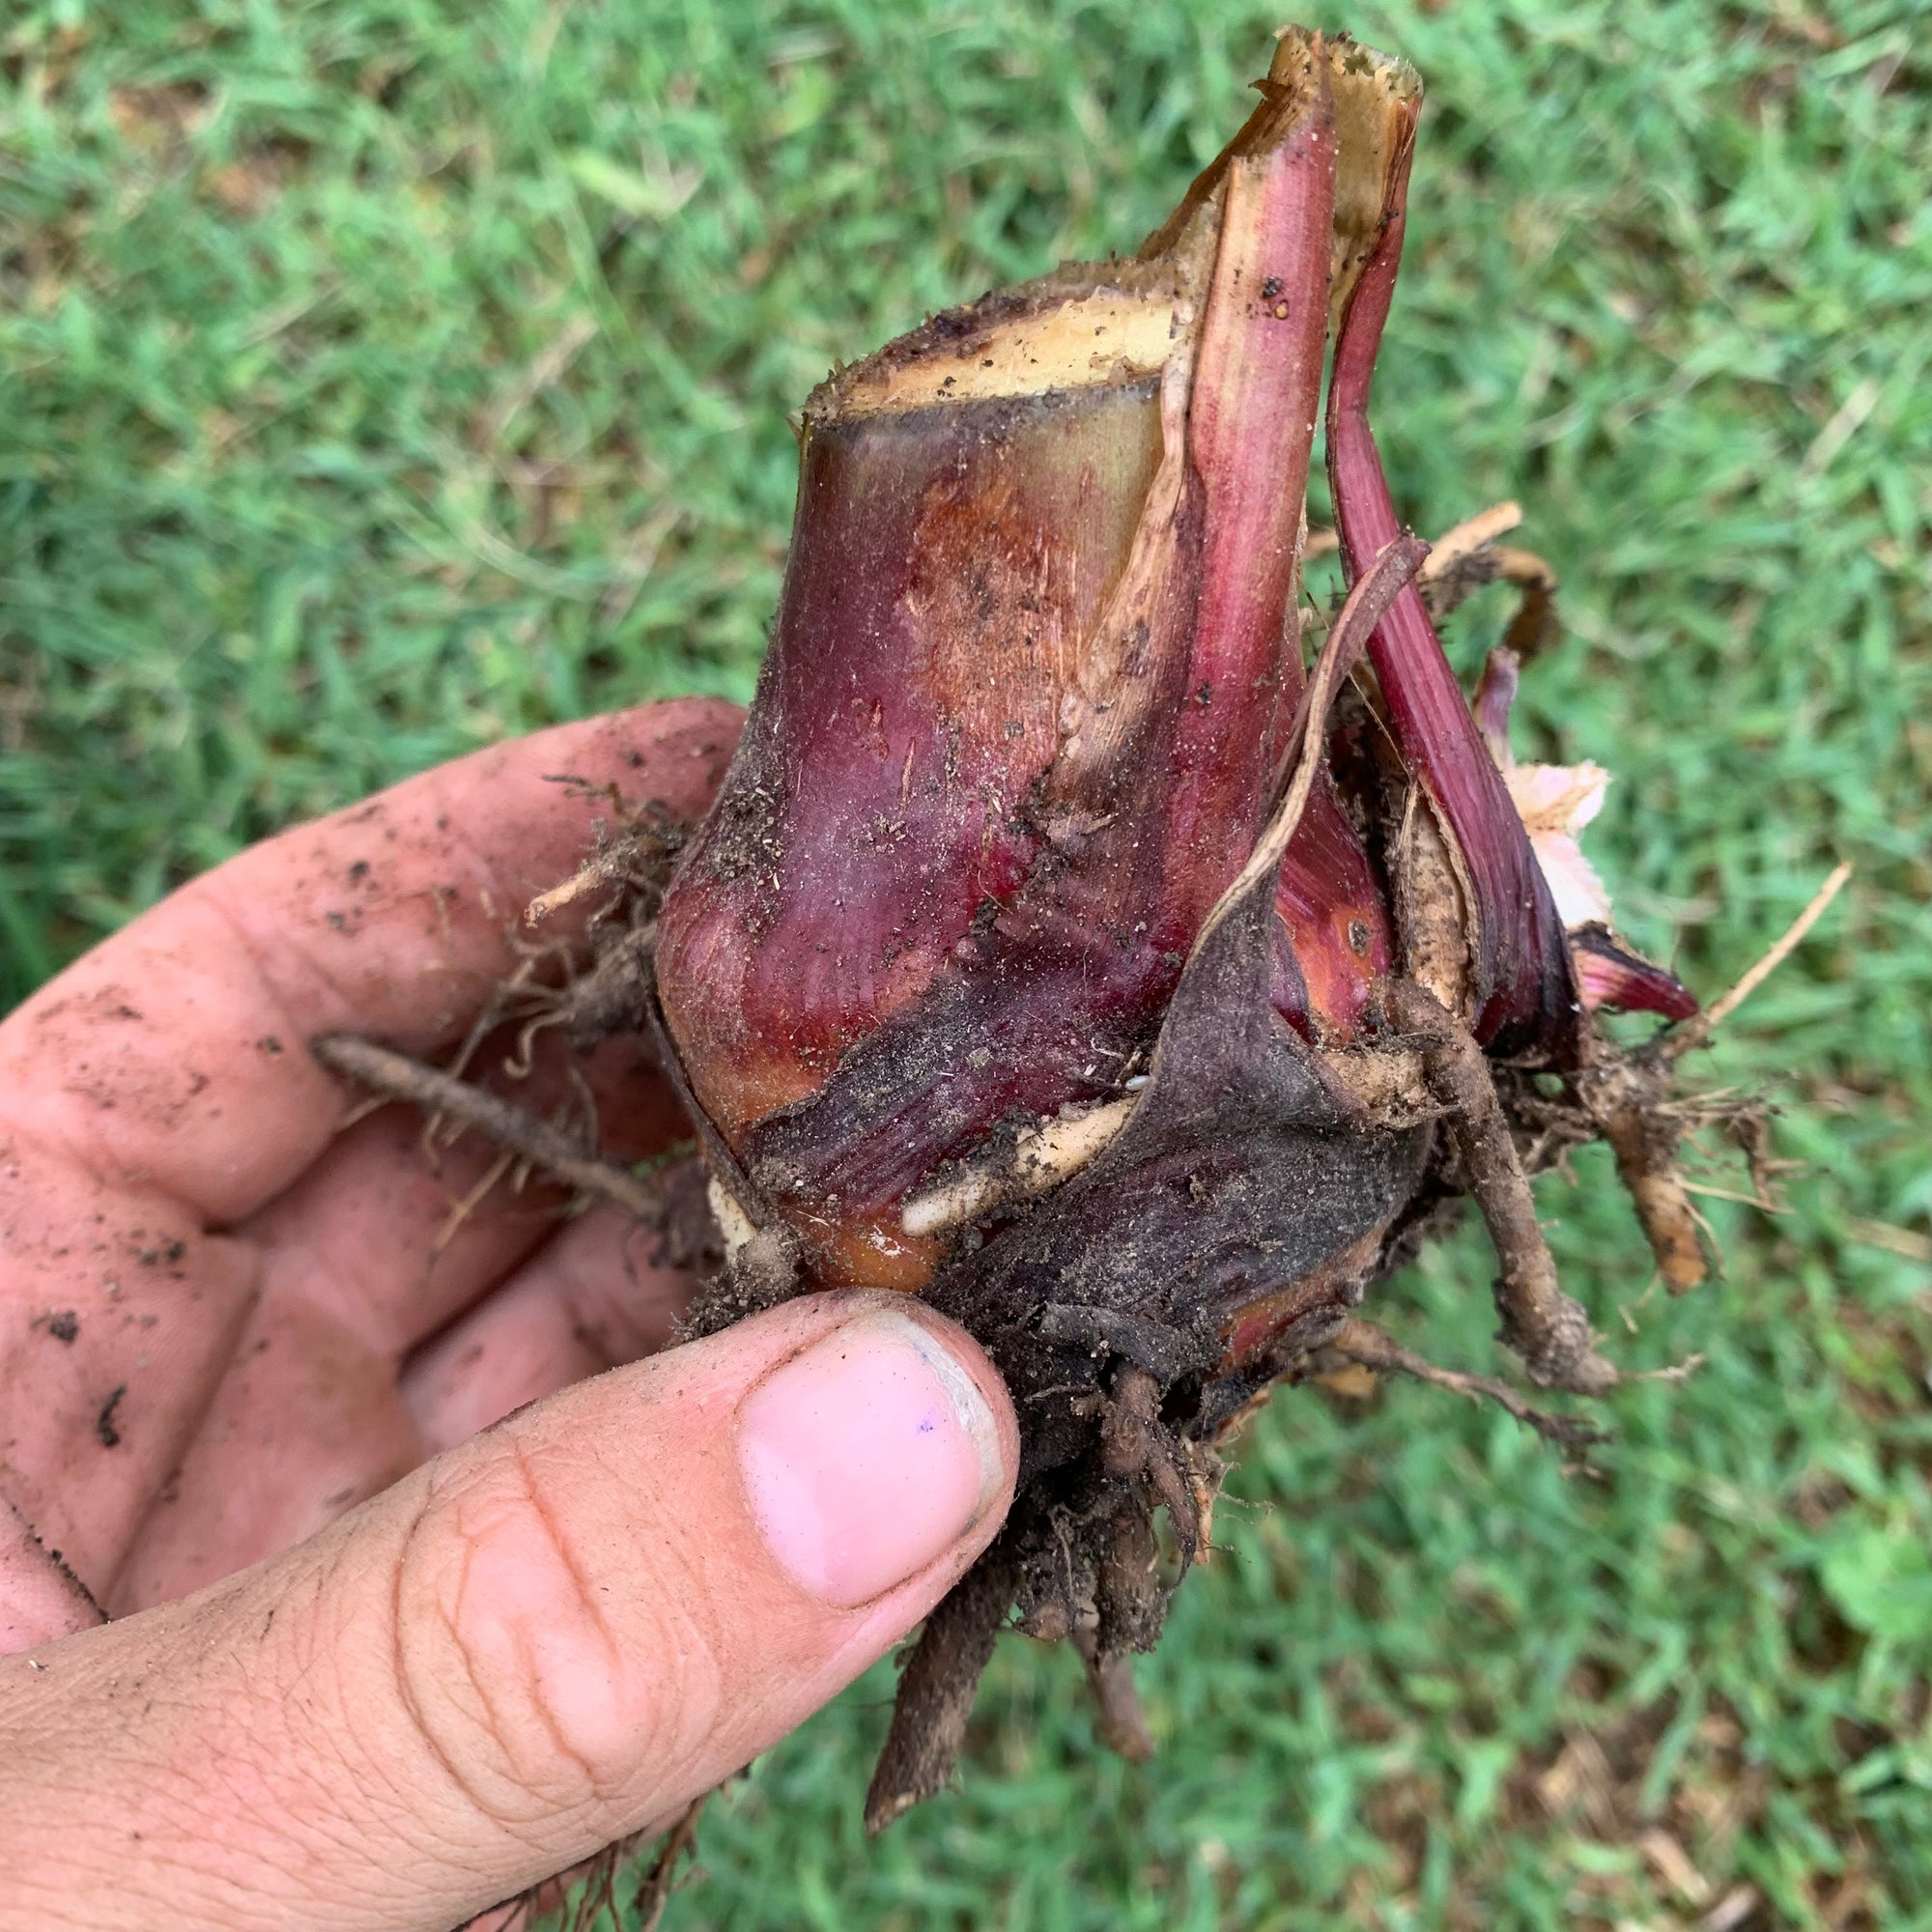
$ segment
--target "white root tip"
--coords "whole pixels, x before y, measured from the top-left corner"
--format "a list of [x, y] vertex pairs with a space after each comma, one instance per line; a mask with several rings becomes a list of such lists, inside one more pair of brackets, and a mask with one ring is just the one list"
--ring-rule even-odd
[[908, 1200], [901, 1212], [901, 1229], [910, 1237], [928, 1237], [959, 1227], [1007, 1200], [1029, 1198], [1051, 1190], [1093, 1162], [1119, 1134], [1137, 1103], [1130, 1096], [1061, 1115], [1022, 1136], [1010, 1152], [968, 1168], [949, 1180]]

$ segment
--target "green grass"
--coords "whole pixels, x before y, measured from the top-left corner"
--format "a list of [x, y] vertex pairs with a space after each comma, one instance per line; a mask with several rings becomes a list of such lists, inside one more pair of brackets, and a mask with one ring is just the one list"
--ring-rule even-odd
[[[1563, 577], [1567, 637], [1527, 679], [1524, 740], [1619, 774], [1593, 844], [1634, 934], [1713, 993], [1757, 955], [1841, 855], [1860, 872], [1818, 934], [1744, 1012], [1709, 1071], [1777, 1098], [1791, 1208], [1776, 1220], [1713, 1199], [1727, 1278], [1685, 1304], [1638, 1300], [1648, 1262], [1601, 1160], [1541, 1184], [1560, 1261], [1634, 1363], [1707, 1352], [1702, 1375], [1624, 1394], [1600, 1479], [1575, 1478], [1508, 1422], [1406, 1387], [1350, 1413], [1321, 1395], [1283, 1399], [1252, 1436], [1212, 1570], [1192, 1581], [1144, 1683], [1164, 1754], [1143, 1772], [1095, 1755], [1070, 1660], [1010, 1641], [981, 1700], [961, 1790], [867, 1847], [856, 1814], [890, 1680], [878, 1672], [715, 1805], [672, 1927], [1665, 1927], [1698, 1918], [1641, 1834], [1667, 1832], [1718, 1898], [1752, 1887], [1751, 1926], [1932, 1927], [1932, 233], [1927, 10], [1880, 0], [1364, 0], [1345, 24], [1416, 61], [1432, 90], [1378, 420], [1406, 510], [1425, 532], [1508, 494]], [[794, 469], [786, 417], [819, 375], [954, 298], [1140, 237], [1234, 123], [1276, 14], [1246, 0], [659, 0], [434, 7], [425, 0], [18, 0], [0, 16], [0, 1005], [198, 868], [270, 830], [498, 735], [658, 693], [748, 690], [783, 560]], [[1489, 1357], [1485, 1255], [1465, 1238], [1393, 1288], [1389, 1320], [1444, 1358]], [[1454, 648], [1472, 664], [1502, 612], [1492, 601], [1456, 619]]]

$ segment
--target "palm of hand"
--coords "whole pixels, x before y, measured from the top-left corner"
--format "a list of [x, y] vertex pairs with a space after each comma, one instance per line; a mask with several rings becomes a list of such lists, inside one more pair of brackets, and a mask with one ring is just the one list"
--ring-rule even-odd
[[[255, 849], [180, 892], [62, 976], [0, 1027], [0, 1655], [192, 1590], [298, 1542], [439, 1451], [528, 1401], [663, 1343], [681, 1280], [651, 1261], [653, 1238], [607, 1209], [565, 1220], [555, 1191], [491, 1184], [492, 1151], [465, 1140], [430, 1158], [418, 1122], [393, 1106], [371, 1113], [305, 1050], [315, 1034], [353, 1029], [429, 1056], [458, 1040], [513, 957], [506, 930], [528, 898], [572, 870], [593, 836], [598, 784], [693, 814], [715, 790], [738, 726], [730, 706], [695, 700], [564, 727], [460, 761]], [[684, 1131], [638, 1042], [614, 1041], [579, 1061], [613, 1150], [639, 1158]], [[553, 1043], [517, 1097], [542, 1110], [563, 1095], [568, 1056]]]

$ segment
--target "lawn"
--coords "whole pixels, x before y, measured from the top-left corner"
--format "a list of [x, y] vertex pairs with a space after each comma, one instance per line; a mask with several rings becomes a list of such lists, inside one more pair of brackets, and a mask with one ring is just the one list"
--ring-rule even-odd
[[[1141, 1771], [1094, 1753], [1074, 1660], [1009, 1639], [983, 1694], [960, 1788], [867, 1846], [857, 1814], [891, 1680], [880, 1670], [714, 1804], [669, 1928], [927, 1928], [1932, 1927], [1932, 75], [1925, 7], [1880, 0], [1365, 0], [1341, 24], [1415, 61], [1432, 91], [1378, 418], [1403, 509], [1426, 534], [1504, 495], [1563, 577], [1564, 636], [1528, 673], [1520, 738], [1539, 756], [1595, 756], [1618, 776], [1591, 842], [1632, 934], [1712, 996], [1764, 950], [1840, 857], [1858, 873], [1813, 937], [1731, 1024], [1703, 1075], [1775, 1099], [1786, 1211], [1740, 1206], [1735, 1163], [1701, 1170], [1725, 1278], [1683, 1303], [1647, 1292], [1648, 1255], [1600, 1159], [1539, 1184], [1558, 1259], [1627, 1363], [1708, 1359], [1689, 1381], [1636, 1383], [1613, 1404], [1617, 1439], [1581, 1474], [1506, 1419], [1414, 1387], [1283, 1397], [1251, 1435], [1213, 1558], [1141, 1677], [1162, 1755]], [[828, 366], [989, 285], [1139, 240], [1234, 124], [1278, 15], [1246, 0], [520, 0], [440, 7], [424, 0], [15, 0], [0, 13], [0, 1008], [180, 880], [272, 829], [501, 735], [657, 694], [750, 690], [784, 555], [795, 463], [786, 418]], [[1389, 1322], [1440, 1358], [1492, 1356], [1484, 1250], [1465, 1236], [1385, 1292]], [[1505, 614], [1493, 591], [1454, 619], [1451, 648], [1472, 667]]]

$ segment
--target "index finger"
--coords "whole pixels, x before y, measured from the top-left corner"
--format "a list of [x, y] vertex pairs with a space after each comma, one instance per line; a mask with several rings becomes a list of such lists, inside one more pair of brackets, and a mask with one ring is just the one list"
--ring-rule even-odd
[[255, 847], [185, 887], [62, 974], [0, 1025], [0, 1140], [22, 1138], [105, 1182], [160, 1191], [212, 1227], [233, 1223], [282, 1192], [323, 1151], [353, 1102], [305, 1049], [312, 1036], [337, 1030], [367, 1032], [419, 1054], [457, 1037], [515, 959], [506, 933], [530, 898], [577, 869], [611, 805], [591, 788], [615, 784], [628, 805], [657, 799], [676, 817], [694, 817], [709, 805], [736, 739], [741, 714], [723, 700], [692, 698], [564, 725], [463, 758]]

